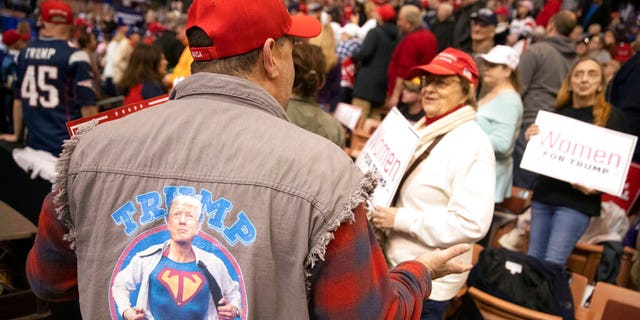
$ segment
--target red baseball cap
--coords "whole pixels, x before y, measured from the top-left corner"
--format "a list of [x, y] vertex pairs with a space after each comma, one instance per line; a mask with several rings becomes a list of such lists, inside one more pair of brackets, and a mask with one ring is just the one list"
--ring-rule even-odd
[[381, 5], [377, 5], [375, 8], [376, 11], [380, 16], [383, 22], [386, 22], [394, 19], [396, 15], [396, 13], [394, 7], [388, 4], [385, 4]]
[[509, 16], [508, 15], [508, 10], [506, 6], [503, 6], [496, 8], [494, 12], [497, 15], [501, 15], [505, 17]]
[[187, 31], [193, 27], [199, 27], [207, 34], [214, 44], [208, 47], [189, 47], [194, 60], [199, 61], [218, 59], [243, 54], [261, 47], [268, 38], [277, 39], [285, 35], [303, 38], [311, 38], [320, 34], [321, 28], [320, 22], [314, 16], [290, 16], [282, 0], [195, 0], [189, 9], [186, 27]]
[[2, 33], [2, 42], [6, 45], [8, 46], [13, 44], [20, 40], [20, 36], [15, 29], [10, 29]]
[[619, 61], [619, 62], [623, 63], [630, 59], [633, 54], [632, 48], [630, 44], [628, 43], [622, 42], [617, 46], [616, 51], [615, 60]]
[[441, 52], [428, 64], [412, 68], [410, 72], [410, 78], [422, 75], [426, 73], [440, 75], [458, 75], [469, 81], [477, 87], [478, 83], [478, 70], [475, 62], [471, 56], [459, 50], [449, 47]]
[[41, 17], [43, 21], [56, 24], [73, 24], [73, 12], [70, 5], [66, 2], [54, 0], [48, 0], [43, 2], [41, 6]]

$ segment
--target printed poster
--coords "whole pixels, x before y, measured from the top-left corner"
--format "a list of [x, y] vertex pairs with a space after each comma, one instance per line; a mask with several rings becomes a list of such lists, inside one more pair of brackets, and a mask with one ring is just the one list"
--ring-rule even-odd
[[[241, 211], [234, 225], [224, 227], [221, 212], [229, 212], [233, 204], [225, 198], [215, 199], [212, 193], [204, 189], [198, 194], [192, 193], [196, 189], [186, 186], [165, 186], [161, 192], [156, 191], [146, 192], [135, 197], [141, 211], [140, 221], [131, 216], [138, 211], [133, 201], [127, 201], [111, 214], [114, 222], [131, 239], [115, 264], [108, 287], [111, 319], [221, 319], [248, 319], [247, 295], [241, 268], [236, 259], [227, 248], [238, 243], [249, 246], [255, 239], [255, 228], [245, 213]], [[140, 233], [141, 224], [147, 224], [157, 220], [164, 222]], [[210, 231], [217, 231], [224, 234], [224, 243], [211, 236]]]
[[546, 111], [539, 111], [535, 123], [540, 127], [540, 133], [532, 137], [526, 147], [520, 167], [534, 172], [567, 182], [580, 184], [607, 193], [617, 196], [622, 195], [635, 146], [637, 142], [637, 137], [598, 126]]
[[633, 208], [637, 201], [640, 196], [640, 163], [632, 162], [630, 166], [629, 170], [624, 186], [623, 192], [619, 197], [611, 195], [606, 193], [602, 195], [602, 202], [612, 201], [629, 214], [631, 209]]
[[389, 206], [392, 200], [400, 182], [412, 158], [419, 141], [419, 136], [413, 127], [402, 115], [395, 106], [386, 116], [379, 126], [366, 143], [364, 147], [356, 160], [355, 164], [364, 172], [372, 171], [376, 176], [378, 180], [378, 185], [374, 191], [372, 199], [374, 205]]
[[334, 117], [343, 125], [348, 128], [352, 131], [354, 131], [362, 113], [362, 108], [358, 106], [353, 105], [344, 103], [338, 103], [337, 107], [334, 113]]
[[93, 120], [99, 121], [97, 123], [102, 123], [118, 119], [128, 115], [132, 113], [137, 112], [146, 108], [160, 105], [167, 101], [168, 101], [168, 94], [145, 100], [135, 103], [124, 105], [120, 107], [105, 111], [91, 116], [78, 119], [67, 122], [66, 124], [70, 137], [72, 137], [76, 135], [79, 128], [84, 124]]

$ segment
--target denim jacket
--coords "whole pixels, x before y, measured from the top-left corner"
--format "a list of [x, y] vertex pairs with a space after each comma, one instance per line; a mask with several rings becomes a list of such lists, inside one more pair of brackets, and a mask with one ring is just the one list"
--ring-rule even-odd
[[307, 298], [310, 281], [310, 270], [318, 259], [323, 259], [326, 246], [333, 237], [332, 232], [344, 221], [353, 219], [352, 209], [370, 195], [374, 179], [363, 175], [341, 149], [331, 142], [290, 123], [283, 108], [262, 87], [241, 78], [209, 73], [197, 73], [177, 84], [166, 103], [139, 111], [120, 119], [84, 129], [65, 144], [54, 189], [57, 194], [55, 201], [60, 218], [70, 229], [67, 239], [73, 241], [78, 259], [78, 283], [83, 317], [89, 319], [116, 317], [115, 304], [109, 294], [109, 280], [125, 267], [126, 257], [131, 256], [162, 228], [170, 200], [177, 194], [192, 194], [202, 198], [205, 221], [202, 227], [206, 247], [218, 253], [238, 281], [243, 301], [243, 319], [308, 319]]

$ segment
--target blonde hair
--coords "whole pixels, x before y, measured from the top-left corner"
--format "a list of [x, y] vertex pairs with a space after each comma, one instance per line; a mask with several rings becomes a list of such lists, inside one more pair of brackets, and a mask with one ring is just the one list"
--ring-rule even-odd
[[468, 80], [458, 75], [456, 75], [460, 81], [461, 88], [464, 93], [465, 93], [467, 97], [465, 103], [464, 101], [465, 105], [471, 106], [476, 112], [478, 108], [478, 105], [476, 97], [475, 86]]
[[558, 110], [570, 105], [572, 102], [572, 95], [570, 83], [572, 75], [576, 67], [581, 63], [587, 61], [594, 61], [599, 67], [601, 75], [601, 79], [600, 84], [603, 88], [598, 92], [596, 93], [595, 102], [593, 108], [593, 118], [594, 116], [593, 124], [603, 127], [606, 125], [611, 111], [611, 105], [606, 101], [604, 88], [606, 84], [603, 67], [596, 59], [590, 57], [586, 57], [578, 60], [572, 67], [570, 71], [563, 81], [557, 95], [557, 108]]
[[325, 69], [325, 73], [328, 73], [338, 62], [338, 57], [336, 53], [336, 44], [334, 35], [333, 30], [329, 24], [324, 24], [322, 27], [321, 32], [318, 36], [309, 40], [309, 43], [315, 45], [319, 46], [322, 50], [325, 60], [326, 64]]

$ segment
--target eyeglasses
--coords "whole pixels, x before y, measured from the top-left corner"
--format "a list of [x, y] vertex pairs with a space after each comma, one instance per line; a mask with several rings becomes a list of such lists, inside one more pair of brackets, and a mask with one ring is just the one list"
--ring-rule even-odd
[[420, 87], [421, 89], [429, 85], [433, 85], [437, 89], [442, 89], [446, 88], [451, 85], [458, 83], [461, 83], [457, 76], [445, 76], [437, 75], [429, 74], [431, 75], [420, 76]]

